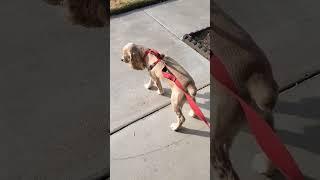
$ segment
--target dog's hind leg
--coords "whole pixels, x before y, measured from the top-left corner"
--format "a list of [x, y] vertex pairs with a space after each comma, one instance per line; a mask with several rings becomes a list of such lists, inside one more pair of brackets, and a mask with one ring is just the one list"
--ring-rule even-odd
[[148, 82], [148, 83], [145, 84], [144, 87], [149, 90], [150, 90], [150, 89], [154, 84], [154, 82], [152, 78], [150, 76], [150, 78]]
[[177, 131], [182, 125], [185, 121], [185, 118], [182, 112], [182, 108], [186, 100], [184, 93], [177, 87], [176, 86], [172, 88], [171, 103], [173, 109], [176, 114], [177, 121], [176, 123], [172, 123], [170, 127], [171, 127], [172, 130]]
[[[275, 106], [278, 96], [278, 87], [275, 81], [271, 80], [266, 80], [265, 81], [264, 76], [257, 74], [251, 77], [248, 82], [248, 88], [251, 98], [254, 102], [253, 103], [253, 107], [255, 107], [256, 111], [263, 117], [271, 128], [275, 131], [274, 126], [273, 112], [272, 112]], [[255, 169], [260, 173], [269, 176], [273, 175], [275, 168], [270, 160], [266, 157], [264, 153], [260, 153], [262, 154], [257, 155], [255, 159], [257, 161], [259, 161], [259, 157], [262, 157], [263, 163], [264, 164], [254, 164], [254, 169]]]
[[214, 90], [212, 97], [210, 97], [214, 99], [212, 115], [215, 122], [211, 122], [215, 126], [211, 126], [210, 143], [210, 157], [211, 167], [210, 174], [212, 180], [218, 180], [216, 179], [227, 180], [239, 180], [238, 176], [232, 165], [229, 155], [229, 151], [231, 147], [234, 138], [238, 133], [244, 121], [244, 116], [240, 106], [238, 102], [227, 94], [221, 89], [215, 88], [210, 88]]
[[[196, 103], [196, 98], [195, 98], [197, 93], [197, 89], [194, 83], [190, 83], [187, 87], [187, 91], [188, 93], [192, 98]], [[189, 115], [189, 116], [193, 117], [197, 117], [196, 116], [195, 112], [191, 109], [190, 108]]]

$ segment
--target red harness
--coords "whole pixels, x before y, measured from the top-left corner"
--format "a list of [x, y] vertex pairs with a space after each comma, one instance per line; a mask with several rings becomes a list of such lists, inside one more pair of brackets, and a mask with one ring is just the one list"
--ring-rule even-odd
[[[248, 122], [248, 124], [257, 142], [261, 148], [267, 156], [280, 171], [290, 180], [303, 180], [304, 178], [302, 173], [292, 157], [289, 152], [274, 132], [264, 120], [257, 114], [253, 108], [249, 105], [238, 95], [238, 91], [225, 67], [220, 59], [211, 52], [210, 53], [210, 70], [212, 75], [227, 91], [230, 95], [237, 99], [241, 106]], [[206, 119], [200, 109], [183, 87], [176, 77], [167, 69], [169, 68], [163, 68], [169, 72], [162, 71], [164, 77], [172, 81], [184, 92], [186, 96], [190, 106], [194, 111], [197, 116], [209, 126], [211, 125]], [[145, 52], [144, 59], [150, 53], [157, 57], [157, 61], [150, 66], [151, 69], [159, 62], [161, 61], [162, 57], [157, 51], [149, 49]]]
[[[201, 121], [202, 120], [209, 128], [210, 126], [210, 124], [203, 114], [199, 107], [189, 94], [184, 89], [184, 88], [177, 78], [170, 72], [168, 68], [167, 69], [165, 64], [165, 67], [162, 69], [162, 73], [163, 77], [175, 83], [175, 85], [181, 89], [184, 93], [191, 108]], [[151, 49], [148, 49], [145, 53], [143, 58], [147, 65], [147, 61], [146, 58], [149, 53], [154, 55], [157, 59], [153, 64], [148, 67], [148, 70], [151, 70], [155, 65], [161, 61], [163, 57], [160, 54], [160, 53], [155, 50]]]
[[238, 91], [221, 60], [211, 52], [210, 57], [210, 70], [212, 75], [227, 91], [230, 95], [237, 99], [241, 106], [244, 112], [250, 128], [255, 138], [259, 145], [268, 157], [279, 170], [290, 180], [303, 180], [304, 178], [299, 168], [296, 164], [294, 160], [288, 151], [274, 132], [262, 118], [238, 95]]

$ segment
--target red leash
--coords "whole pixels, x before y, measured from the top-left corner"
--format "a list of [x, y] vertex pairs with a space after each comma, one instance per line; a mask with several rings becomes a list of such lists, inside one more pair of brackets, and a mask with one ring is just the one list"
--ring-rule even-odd
[[[211, 53], [210, 56], [210, 69], [211, 73], [216, 80], [226, 89], [228, 93], [238, 100], [244, 112], [250, 128], [256, 140], [261, 148], [267, 156], [280, 171], [286, 176], [288, 180], [303, 180], [304, 178], [302, 173], [292, 157], [289, 152], [274, 132], [264, 120], [238, 95], [238, 91], [225, 67], [218, 57]], [[184, 89], [182, 85], [176, 77], [171, 73], [163, 72], [163, 77], [167, 78], [176, 84], [184, 93], [190, 106], [195, 113], [206, 125], [210, 127], [210, 124], [205, 117], [195, 102], [191, 97]], [[154, 67], [157, 63], [161, 61], [162, 57], [157, 51], [149, 49], [145, 52], [144, 59], [150, 52], [157, 57], [157, 61], [151, 65]]]
[[211, 53], [210, 58], [210, 69], [211, 73], [216, 80], [223, 86], [224, 86], [228, 93], [238, 100], [244, 112], [250, 128], [256, 140], [260, 146], [267, 156], [280, 171], [286, 176], [288, 180], [304, 180], [302, 173], [287, 149], [281, 142], [274, 132], [264, 120], [238, 95], [238, 91], [228, 73], [225, 67], [218, 57]]
[[173, 74], [165, 72], [162, 72], [163, 76], [164, 77], [170, 80], [176, 84], [184, 93], [191, 108], [198, 117], [200, 119], [209, 127], [210, 127], [210, 124], [203, 114], [202, 112], [196, 103], [189, 94], [184, 89], [182, 85], [179, 81]]
[[[189, 94], [184, 89], [184, 88], [177, 78], [171, 73], [169, 72], [162, 72], [163, 77], [175, 83], [177, 87], [179, 87], [184, 93], [191, 108], [200, 120], [202, 120], [209, 128], [210, 126], [210, 124], [203, 114], [199, 107]], [[147, 69], [151, 69], [159, 62], [160, 62], [163, 57], [157, 51], [150, 49], [148, 49], [145, 53], [143, 58], [145, 61], [146, 56], [150, 53], [157, 57], [157, 61], [152, 64], [151, 66], [152, 67]], [[167, 70], [169, 71], [168, 68]]]

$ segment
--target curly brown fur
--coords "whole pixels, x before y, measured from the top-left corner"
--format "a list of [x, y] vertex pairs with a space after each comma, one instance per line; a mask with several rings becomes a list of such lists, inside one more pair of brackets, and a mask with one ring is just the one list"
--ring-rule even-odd
[[[211, 34], [211, 50], [219, 57], [226, 67], [239, 91], [239, 95], [246, 101], [253, 106], [258, 113], [263, 117], [272, 128], [274, 128], [273, 121], [273, 116], [272, 112], [278, 97], [278, 87], [273, 77], [272, 70], [267, 58], [263, 52], [255, 43], [248, 33], [243, 29], [230, 17], [220, 8], [213, 2], [213, 9], [211, 9], [213, 34]], [[224, 88], [219, 85], [213, 77], [212, 81], [213, 85], [211, 92], [213, 102], [211, 114], [215, 122], [211, 129], [211, 149], [210, 153], [211, 167], [211, 174], [218, 173], [219, 179], [230, 180], [238, 180], [239, 178], [233, 167], [229, 156], [229, 152], [233, 139], [238, 133], [241, 127], [245, 122], [245, 117], [238, 101], [229, 95]], [[259, 172], [264, 173], [271, 175], [274, 169], [270, 161], [267, 159], [265, 168]]]
[[[186, 100], [184, 92], [171, 81], [169, 81], [162, 76], [162, 70], [165, 66], [169, 69], [172, 74], [174, 74], [186, 90], [194, 100], [196, 95], [197, 89], [195, 85], [194, 81], [187, 71], [180, 65], [176, 61], [169, 57], [162, 54], [162, 60], [158, 63], [150, 70], [148, 70], [150, 76], [149, 83], [145, 84], [145, 88], [150, 89], [154, 85], [158, 88], [157, 93], [161, 96], [164, 92], [161, 84], [161, 80], [167, 81], [168, 84], [172, 92], [171, 97], [171, 102], [173, 109], [176, 114], [177, 122], [171, 124], [171, 130], [177, 130], [181, 127], [185, 120], [185, 118], [182, 112], [182, 108]], [[139, 70], [143, 70], [158, 60], [154, 55], [150, 54], [146, 56], [146, 61], [143, 59], [144, 55], [147, 50], [145, 47], [131, 43], [129, 43], [123, 47], [122, 52], [122, 61], [128, 64], [132, 69]], [[193, 117], [195, 116], [194, 112], [191, 109], [189, 115]]]
[[68, 17], [71, 21], [72, 22], [76, 24], [81, 24], [88, 27], [101, 27], [105, 25], [107, 21], [107, 8], [103, 2], [102, 0], [66, 0], [65, 3], [65, 7], [66, 5], [68, 12], [67, 10]]
[[49, 4], [54, 5], [61, 5], [66, 9], [65, 13], [68, 20], [73, 24], [81, 25], [87, 27], [102, 27], [106, 25], [108, 19], [107, 18], [107, 1], [99, 0], [43, 0]]
[[45, 2], [51, 5], [62, 5], [64, 0], [44, 0]]

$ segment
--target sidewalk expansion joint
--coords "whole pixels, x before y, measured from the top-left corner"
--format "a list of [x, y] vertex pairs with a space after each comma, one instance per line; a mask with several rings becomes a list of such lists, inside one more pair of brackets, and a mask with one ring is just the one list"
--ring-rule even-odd
[[[184, 137], [178, 140], [174, 141], [171, 143], [160, 147], [146, 152], [134, 155], [124, 157], [120, 157], [112, 158], [111, 156], [111, 160], [115, 160], [116, 161], [132, 159], [137, 158], [151, 154], [168, 148], [174, 145], [178, 145], [181, 141], [182, 142], [192, 136], [192, 134], [189, 134]], [[204, 126], [198, 129], [196, 130], [202, 130], [208, 127]]]
[[317, 77], [319, 74], [320, 76], [320, 70], [315, 70], [311, 72], [310, 73], [304, 74], [304, 76], [284, 86], [280, 88], [279, 93], [283, 93], [288, 91], [294, 88], [295, 88], [309, 80], [310, 80]]
[[168, 32], [174, 37], [178, 39], [179, 40], [181, 40], [176, 34], [169, 30], [169, 28], [168, 28], [162, 23], [157, 19], [145, 10], [142, 11], [146, 14], [146, 15], [150, 17], [154, 20]]
[[[175, 38], [180, 41], [187, 45], [187, 47], [197, 52], [208, 60], [208, 52], [206, 48], [201, 46], [197, 47], [193, 46], [189, 43], [187, 41], [189, 38], [191, 41], [191, 36], [188, 34], [184, 35], [181, 40], [174, 32], [170, 31], [168, 27], [167, 27], [156, 18], [149, 13], [148, 14], [147, 10], [143, 10], [144, 13], [155, 21], [161, 26], [170, 34]], [[203, 30], [207, 29], [210, 27], [205, 27], [207, 28], [200, 29]], [[197, 32], [196, 30], [195, 32], [189, 33], [192, 34], [193, 34]], [[194, 41], [191, 42], [194, 43]], [[187, 36], [188, 35], [190, 36]]]
[[[188, 46], [196, 51], [208, 60], [210, 61], [210, 44], [204, 41], [206, 37], [202, 35], [210, 33], [211, 29], [211, 27], [207, 27], [202, 29], [201, 29], [184, 35], [182, 41], [186, 43]], [[304, 72], [304, 73], [301, 77], [291, 81], [292, 82], [287, 82], [287, 84], [279, 88], [279, 93], [281, 93], [285, 92], [302, 84], [306, 81], [307, 81], [315, 77], [320, 74], [320, 69], [317, 69], [310, 72]]]
[[[142, 116], [132, 121], [122, 125], [116, 128], [110, 132], [110, 136], [133, 124], [153, 114], [167, 107], [172, 103], [169, 102], [167, 103], [166, 103], [158, 107], [152, 111], [142, 115]], [[199, 91], [211, 85], [210, 84], [209, 82], [208, 84], [206, 84], [199, 88], [197, 91]]]

